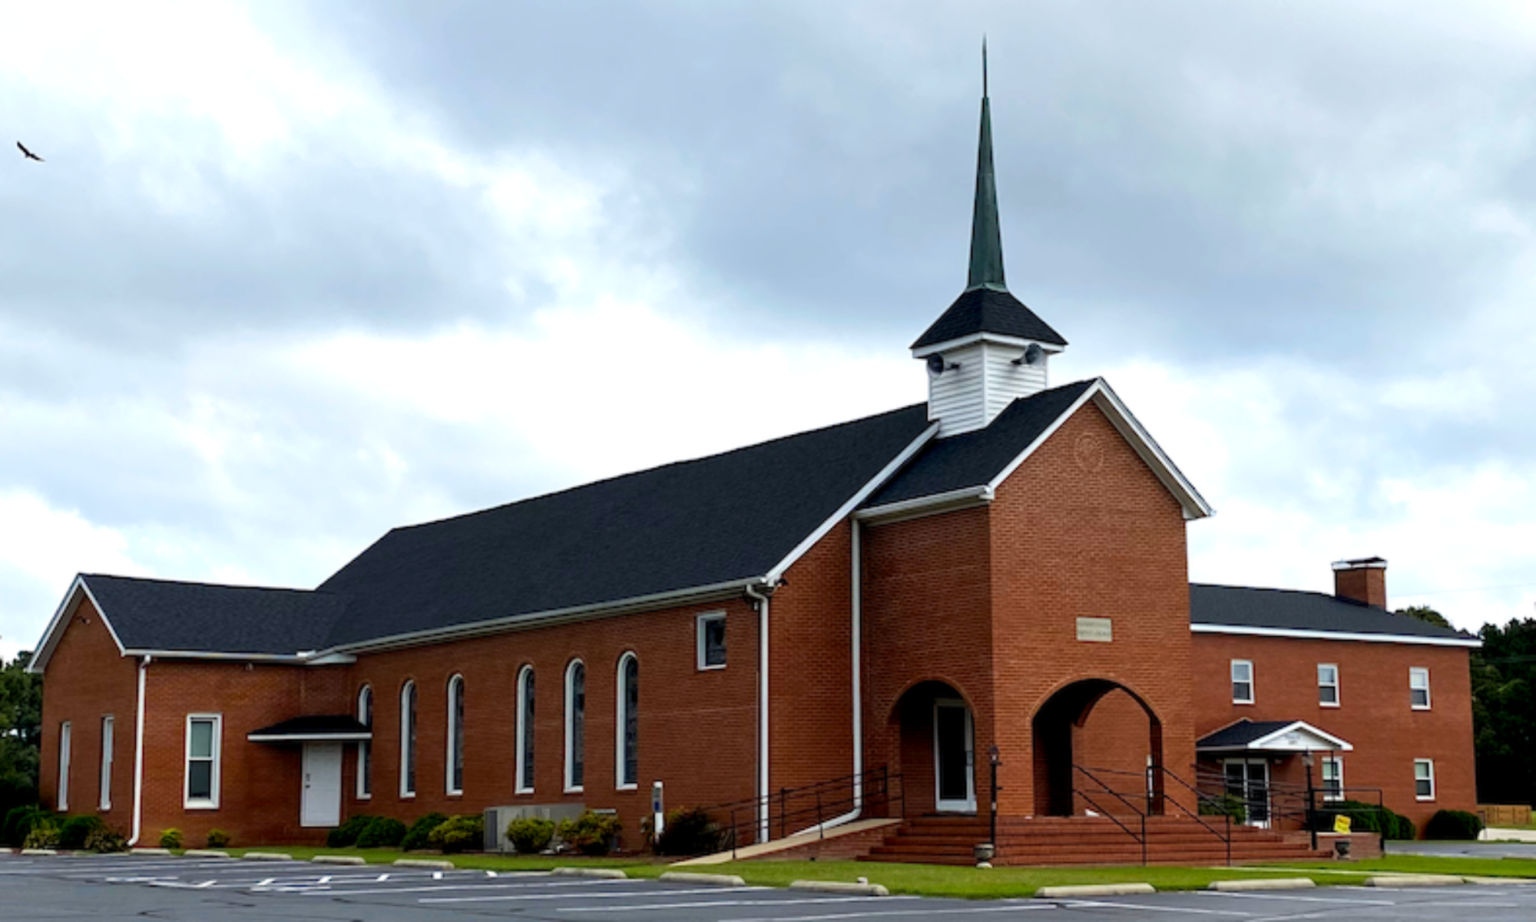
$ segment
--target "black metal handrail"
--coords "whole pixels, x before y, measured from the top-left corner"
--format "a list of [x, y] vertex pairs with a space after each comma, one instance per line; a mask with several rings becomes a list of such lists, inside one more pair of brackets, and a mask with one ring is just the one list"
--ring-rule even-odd
[[[1166, 812], [1165, 804], [1171, 804], [1182, 814], [1190, 818], [1224, 844], [1226, 864], [1232, 863], [1232, 847], [1231, 816], [1226, 814], [1222, 829], [1215, 828], [1199, 814], [1199, 805], [1210, 798], [1177, 774], [1162, 766], [1149, 766], [1143, 773], [1105, 768], [1088, 769], [1074, 764], [1073, 769], [1089, 777], [1133, 811], [1142, 815], [1144, 829], [1146, 816], [1159, 812]], [[1098, 774], [1138, 778], [1144, 785], [1144, 791], [1136, 792], [1146, 796], [1145, 812], [1098, 778]], [[1196, 807], [1192, 810], [1167, 791], [1167, 779], [1172, 780], [1195, 796]], [[1164, 782], [1160, 789], [1154, 782], [1159, 776]], [[1147, 846], [1143, 843], [1144, 854]]]
[[1100, 786], [1103, 792], [1113, 796], [1138, 816], [1140, 824], [1140, 835], [1128, 827], [1112, 812], [1101, 807], [1089, 794], [1072, 785], [1074, 795], [1080, 796], [1092, 806], [1104, 817], [1108, 819], [1138, 842], [1143, 866], [1148, 864], [1148, 851], [1146, 829], [1146, 813], [1140, 810], [1122, 795], [1106, 785], [1089, 770], [1075, 764], [1071, 768]]
[[907, 807], [901, 773], [891, 773], [886, 765], [863, 772], [793, 788], [782, 788], [773, 794], [704, 807], [705, 814], [730, 818], [722, 832], [723, 844], [735, 858], [738, 847], [815, 831], [818, 842], [824, 840], [827, 820], [849, 813], [861, 800], [867, 813], [891, 813], [892, 804], [898, 804], [897, 816], [905, 817]]

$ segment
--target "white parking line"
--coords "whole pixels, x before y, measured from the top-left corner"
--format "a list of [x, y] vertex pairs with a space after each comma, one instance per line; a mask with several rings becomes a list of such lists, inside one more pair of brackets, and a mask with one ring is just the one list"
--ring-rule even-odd
[[1393, 906], [1398, 904], [1392, 900], [1358, 899], [1347, 899], [1331, 897], [1284, 895], [1269, 892], [1257, 893], [1195, 891], [1202, 897], [1292, 901], [1341, 904]]
[[512, 889], [543, 887], [586, 887], [636, 884], [635, 880], [581, 880], [577, 881], [555, 881], [535, 883], [475, 883], [390, 887], [363, 889], [337, 889], [330, 885], [324, 886], [275, 886], [270, 889], [274, 892], [287, 892], [314, 895], [344, 896], [401, 893], [436, 892], [461, 890]]
[[[748, 891], [768, 889], [761, 887], [710, 887], [701, 889], [677, 890], [646, 890], [615, 893], [592, 894], [589, 898], [619, 898], [651, 895], [660, 896], [676, 896]], [[459, 903], [505, 901], [519, 901], [571, 899], [569, 894], [537, 894], [533, 895], [421, 898], [418, 903]]]
[[1034, 904], [1016, 904], [971, 908], [924, 908], [901, 910], [838, 913], [796, 916], [778, 916], [730, 920], [732, 922], [833, 922], [839, 920], [907, 916], [931, 917], [1005, 912], [1023, 912], [1049, 910], [1057, 910], [1057, 905], [1049, 903]]
[[1159, 912], [1170, 912], [1209, 915], [1222, 915], [1242, 917], [1251, 917], [1256, 913], [1232, 910], [1207, 909], [1179, 906], [1162, 906], [1117, 902], [1078, 900], [1056, 901], [1065, 908], [1104, 908]]
[[[816, 904], [849, 904], [876, 901], [888, 903], [894, 900], [911, 900], [919, 898], [910, 896], [890, 897], [855, 896], [834, 896], [814, 898], [746, 900], [688, 901], [669, 903], [653, 903], [557, 908], [559, 912], [626, 912], [704, 908], [782, 906]], [[728, 890], [733, 888], [716, 888], [715, 892]], [[1056, 908], [1053, 906], [1043, 905], [1038, 908]]]

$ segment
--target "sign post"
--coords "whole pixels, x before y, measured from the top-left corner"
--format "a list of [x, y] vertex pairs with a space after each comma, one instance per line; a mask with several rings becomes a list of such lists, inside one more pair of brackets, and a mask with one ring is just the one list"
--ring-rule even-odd
[[656, 840], [660, 839], [664, 829], [664, 798], [663, 783], [659, 780], [653, 782], [651, 797], [651, 809], [653, 816], [653, 835]]

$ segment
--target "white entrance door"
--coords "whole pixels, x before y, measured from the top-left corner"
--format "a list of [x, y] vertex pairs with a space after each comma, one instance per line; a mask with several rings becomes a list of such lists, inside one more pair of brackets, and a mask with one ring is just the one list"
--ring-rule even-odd
[[936, 800], [936, 809], [940, 812], [959, 812], [974, 813], [976, 809], [973, 766], [974, 762], [972, 715], [963, 701], [942, 698], [934, 703], [934, 737]]
[[1231, 796], [1241, 799], [1244, 803], [1246, 824], [1266, 828], [1270, 825], [1269, 780], [1269, 766], [1265, 759], [1227, 759], [1225, 763], [1226, 792]]
[[342, 744], [309, 742], [303, 745], [302, 766], [301, 827], [333, 827], [339, 825], [342, 781]]

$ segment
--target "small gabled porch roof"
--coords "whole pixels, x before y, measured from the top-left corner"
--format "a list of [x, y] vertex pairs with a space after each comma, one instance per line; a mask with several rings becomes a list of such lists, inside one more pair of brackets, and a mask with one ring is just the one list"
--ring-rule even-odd
[[371, 729], [350, 715], [308, 715], [293, 718], [247, 733], [247, 741], [263, 743], [334, 742], [370, 741], [372, 737]]
[[1197, 740], [1196, 753], [1205, 754], [1248, 752], [1275, 753], [1295, 753], [1325, 751], [1352, 751], [1353, 745], [1343, 739], [1300, 720], [1253, 721], [1245, 718]]

